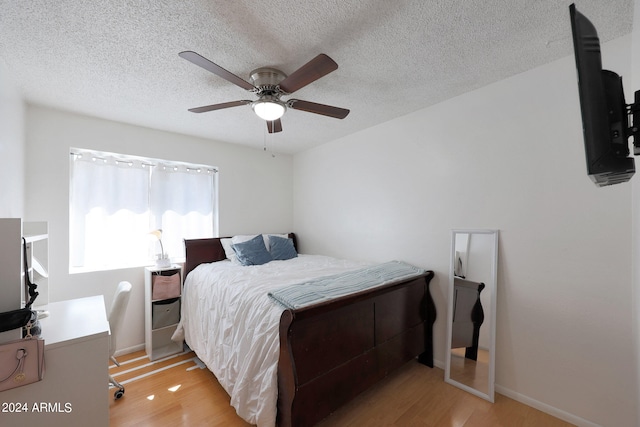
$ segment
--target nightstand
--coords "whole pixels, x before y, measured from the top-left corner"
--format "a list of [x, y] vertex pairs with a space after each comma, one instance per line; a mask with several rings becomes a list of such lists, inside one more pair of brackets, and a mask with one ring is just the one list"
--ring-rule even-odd
[[145, 272], [145, 349], [150, 360], [156, 360], [183, 351], [183, 342], [172, 342], [171, 338], [177, 328], [180, 318], [182, 283], [182, 274], [180, 266], [173, 265], [167, 268], [146, 267]]

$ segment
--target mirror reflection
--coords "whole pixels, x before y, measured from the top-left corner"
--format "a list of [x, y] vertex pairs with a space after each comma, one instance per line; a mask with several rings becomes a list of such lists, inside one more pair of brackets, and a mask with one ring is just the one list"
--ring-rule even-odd
[[448, 322], [448, 346], [445, 377], [446, 381], [470, 392], [493, 402], [494, 397], [495, 309], [498, 230], [453, 230], [452, 235]]

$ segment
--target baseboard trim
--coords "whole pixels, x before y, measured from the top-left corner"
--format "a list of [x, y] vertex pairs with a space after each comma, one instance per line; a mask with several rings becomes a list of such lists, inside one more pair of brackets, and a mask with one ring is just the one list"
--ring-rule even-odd
[[527, 396], [496, 384], [495, 389], [496, 392], [519, 402], [570, 423], [580, 427], [601, 427], [601, 426], [592, 422], [579, 417], [575, 415], [559, 409], [547, 404], [531, 398]]
[[444, 362], [437, 359], [434, 359], [434, 366], [439, 368], [443, 370], [445, 370], [446, 367]]
[[117, 350], [113, 356], [117, 357], [128, 354], [145, 349], [145, 343], [141, 344], [123, 349]]

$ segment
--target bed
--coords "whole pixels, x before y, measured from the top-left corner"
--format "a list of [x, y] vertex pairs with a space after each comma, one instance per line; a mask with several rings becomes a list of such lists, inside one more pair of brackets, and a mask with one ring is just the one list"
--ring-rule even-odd
[[[410, 276], [384, 281], [371, 288], [293, 308], [276, 299], [275, 294], [292, 288], [302, 273], [302, 281], [321, 282], [325, 277], [310, 280], [311, 276], [348, 276], [369, 268], [369, 264], [311, 255], [300, 255], [290, 260], [270, 262], [264, 265], [244, 267], [243, 273], [254, 277], [251, 286], [237, 278], [236, 267], [227, 257], [220, 238], [185, 240], [184, 291], [181, 323], [178, 329], [188, 344], [214, 373], [231, 398], [231, 403], [242, 418], [259, 426], [312, 426], [402, 365], [415, 358], [425, 365], [433, 367], [432, 329], [437, 313], [428, 288], [434, 272], [422, 270]], [[297, 237], [292, 233], [286, 235], [297, 249]], [[254, 306], [237, 302], [241, 297], [249, 299]], [[271, 287], [273, 282], [281, 282], [274, 291]], [[228, 308], [231, 314], [217, 313]], [[247, 324], [252, 316], [257, 324]], [[269, 306], [264, 313], [260, 312], [264, 305]], [[258, 372], [246, 370], [246, 364]], [[250, 362], [238, 362], [242, 358]]]

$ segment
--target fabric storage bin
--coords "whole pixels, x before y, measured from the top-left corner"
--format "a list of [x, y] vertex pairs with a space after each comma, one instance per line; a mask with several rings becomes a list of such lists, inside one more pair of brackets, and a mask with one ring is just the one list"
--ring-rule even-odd
[[169, 299], [169, 300], [153, 302], [152, 305], [152, 329], [157, 329], [178, 323], [180, 318], [180, 298]]
[[157, 274], [152, 274], [152, 299], [157, 300], [173, 298], [180, 296], [180, 273], [176, 273], [168, 276]]

